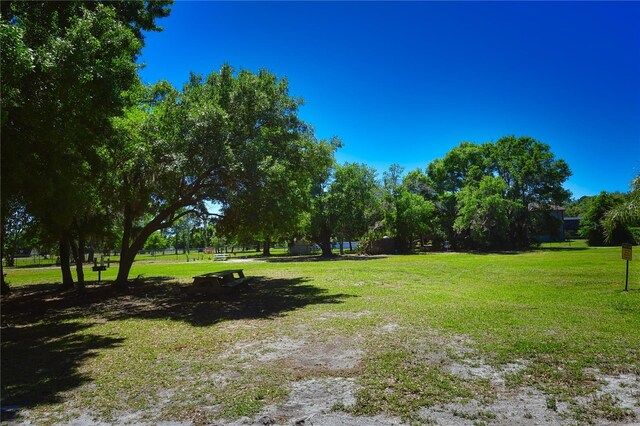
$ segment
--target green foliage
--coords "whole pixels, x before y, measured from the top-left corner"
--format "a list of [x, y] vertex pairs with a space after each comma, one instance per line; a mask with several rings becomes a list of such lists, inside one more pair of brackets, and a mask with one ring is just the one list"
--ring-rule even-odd
[[535, 227], [531, 217], [530, 206], [542, 210], [549, 205], [561, 205], [568, 200], [570, 193], [561, 186], [571, 174], [567, 163], [562, 160], [556, 160], [548, 145], [529, 137], [523, 137], [507, 136], [500, 139], [491, 147], [490, 154], [495, 172], [503, 179], [507, 186], [506, 197], [513, 202], [520, 204], [520, 209], [514, 209], [510, 216], [510, 234], [514, 247], [528, 247], [530, 234], [541, 234], [540, 230]]
[[632, 242], [633, 237], [625, 224], [621, 223], [616, 224], [610, 232], [610, 238], [607, 240], [604, 221], [606, 214], [624, 204], [624, 199], [622, 195], [609, 193], [603, 191], [597, 196], [593, 200], [589, 209], [586, 213], [580, 227], [580, 235], [586, 238], [590, 246], [619, 245], [624, 242]]
[[486, 249], [493, 249], [508, 246], [509, 240], [509, 215], [512, 210], [522, 207], [505, 197], [507, 187], [503, 179], [499, 177], [485, 176], [478, 185], [468, 185], [456, 194], [458, 201], [459, 213], [454, 224], [454, 228], [460, 235], [463, 240], [471, 246]]
[[7, 201], [2, 217], [3, 219], [2, 228], [2, 237], [0, 242], [2, 245], [2, 260], [6, 261], [8, 267], [14, 266], [14, 259], [20, 248], [24, 247], [27, 237], [27, 231], [29, 227], [33, 227], [33, 219], [26, 211], [23, 205], [15, 200]]
[[258, 171], [263, 178], [252, 180], [240, 191], [230, 193], [223, 208], [223, 215], [218, 224], [218, 228], [222, 235], [237, 238], [244, 241], [251, 240], [265, 241], [267, 243], [291, 239], [304, 233], [302, 227], [309, 210], [311, 194], [310, 189], [319, 176], [325, 175], [333, 162], [333, 152], [336, 147], [332, 142], [315, 140], [312, 135], [306, 134], [298, 143], [302, 159], [286, 158], [279, 159], [268, 152], [264, 152], [264, 158], [258, 162]]
[[413, 249], [413, 242], [422, 235], [429, 234], [432, 230], [435, 217], [435, 205], [430, 201], [426, 200], [421, 196], [410, 192], [406, 190], [402, 190], [396, 200], [396, 220], [395, 227], [397, 231], [397, 236], [404, 245], [404, 252]]
[[330, 197], [330, 207], [335, 213], [336, 217], [335, 232], [341, 241], [347, 240], [352, 241], [360, 238], [377, 219], [379, 212], [379, 201], [377, 197], [378, 185], [376, 181], [376, 171], [363, 164], [347, 163], [342, 166], [337, 166], [329, 189]]
[[565, 205], [565, 217], [584, 217], [591, 206], [595, 197], [593, 196], [584, 196], [576, 200], [572, 200]]
[[167, 248], [167, 241], [159, 231], [155, 231], [157, 232], [152, 233], [150, 237], [147, 240], [145, 244], [144, 249], [154, 252], [162, 250]]
[[[606, 213], [602, 223], [604, 228], [605, 242], [613, 243], [616, 239], [616, 230], [626, 225], [640, 226], [640, 174], [631, 181], [631, 190], [622, 203], [612, 208]], [[634, 239], [638, 242], [638, 237]]]
[[410, 172], [403, 178], [402, 185], [408, 192], [419, 195], [428, 200], [436, 200], [437, 195], [432, 187], [433, 181], [424, 173], [419, 169]]
[[137, 1], [109, 2], [29, 2], [3, 1], [0, 34], [2, 38], [1, 62], [3, 71], [2, 86], [2, 197], [3, 213], [8, 199], [20, 199], [28, 213], [38, 221], [47, 235], [61, 240], [61, 247], [71, 244], [81, 250], [73, 252], [80, 256], [87, 234], [105, 234], [112, 225], [108, 212], [108, 199], [102, 189], [109, 183], [107, 153], [111, 147], [112, 118], [120, 114], [129, 100], [121, 95], [137, 83], [138, 64], [134, 60], [142, 46], [142, 30], [156, 30], [155, 19], [169, 14], [168, 1], [148, 2]]
[[[571, 173], [565, 161], [556, 159], [549, 146], [529, 137], [506, 136], [496, 142], [480, 145], [464, 142], [446, 154], [444, 158], [434, 160], [427, 168], [427, 175], [430, 184], [437, 194], [436, 206], [439, 218], [438, 231], [433, 243], [444, 237], [459, 244], [479, 248], [493, 248], [498, 249], [528, 247], [530, 235], [543, 234], [547, 223], [534, 217], [533, 211], [546, 211], [551, 205], [560, 205], [568, 199], [569, 193], [561, 186]], [[482, 200], [482, 192], [478, 192], [482, 181], [484, 190], [491, 188], [489, 200]], [[502, 185], [489, 178], [500, 177]]]
[[489, 144], [481, 145], [469, 142], [463, 142], [448, 152], [442, 159], [437, 159], [431, 162], [427, 168], [427, 174], [437, 193], [456, 192], [471, 182], [477, 182], [486, 174], [490, 173], [491, 159], [488, 153], [489, 149]]
[[[141, 88], [132, 95], [139, 100], [139, 105], [128, 110], [123, 118], [116, 120], [120, 145], [113, 157], [113, 163], [119, 166], [118, 186], [114, 198], [118, 200], [125, 226], [122, 250], [128, 266], [151, 232], [171, 226], [177, 219], [191, 213], [206, 213], [205, 200], [221, 205], [225, 217], [220, 223], [220, 234], [244, 240], [247, 234], [259, 235], [266, 239], [279, 238], [294, 230], [300, 219], [300, 211], [308, 201], [308, 187], [327, 173], [335, 146], [331, 141], [318, 141], [313, 135], [312, 128], [298, 118], [297, 113], [301, 100], [288, 96], [288, 82], [265, 70], [255, 73], [245, 70], [236, 73], [231, 66], [226, 65], [206, 78], [193, 74], [181, 90], [175, 90], [167, 81], [150, 88]], [[118, 282], [126, 280], [127, 272], [124, 268]]]

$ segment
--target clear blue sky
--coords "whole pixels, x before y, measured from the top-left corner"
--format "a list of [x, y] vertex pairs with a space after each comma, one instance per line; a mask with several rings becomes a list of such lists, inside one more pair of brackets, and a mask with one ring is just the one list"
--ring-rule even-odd
[[225, 63], [254, 71], [264, 67], [290, 81], [291, 94], [306, 99], [300, 117], [315, 126], [318, 137], [340, 136], [345, 145], [337, 154], [338, 161], [362, 162], [383, 171], [392, 163], [398, 163], [408, 170], [423, 168], [462, 141], [488, 142], [510, 134], [531, 136], [550, 145], [557, 157], [566, 160], [574, 173], [565, 186], [577, 197], [606, 191], [627, 191], [631, 178], [640, 172], [640, 3], [630, 2], [528, 2], [175, 2], [171, 16], [158, 22], [165, 31], [148, 34], [141, 59], [147, 66], [140, 72], [145, 83], [166, 79], [181, 88], [191, 71], [207, 75]]

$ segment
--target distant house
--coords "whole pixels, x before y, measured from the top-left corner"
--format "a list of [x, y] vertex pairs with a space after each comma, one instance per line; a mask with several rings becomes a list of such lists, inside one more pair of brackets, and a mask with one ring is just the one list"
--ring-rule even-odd
[[565, 209], [560, 206], [551, 205], [547, 206], [542, 206], [535, 204], [529, 205], [529, 210], [532, 214], [532, 218], [538, 230], [539, 234], [530, 234], [531, 239], [538, 242], [560, 242], [565, 241], [564, 213]]
[[386, 254], [395, 254], [398, 252], [397, 247], [397, 243], [396, 238], [385, 237], [383, 238], [371, 241], [369, 243], [365, 248], [365, 251], [369, 254], [373, 255]]
[[311, 255], [314, 249], [315, 249], [315, 245], [309, 242], [303, 240], [299, 240], [289, 245], [289, 255]]
[[580, 227], [580, 223], [583, 218], [581, 217], [564, 217], [564, 223], [565, 237], [569, 238], [577, 236]]

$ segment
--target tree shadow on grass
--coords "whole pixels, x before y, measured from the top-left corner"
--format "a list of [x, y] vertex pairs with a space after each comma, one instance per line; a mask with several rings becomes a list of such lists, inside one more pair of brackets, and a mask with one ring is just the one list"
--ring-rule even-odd
[[263, 277], [252, 277], [249, 284], [228, 294], [220, 295], [204, 293], [188, 293], [189, 285], [169, 284], [163, 287], [154, 282], [154, 278], [150, 278], [139, 284], [136, 290], [140, 297], [122, 302], [119, 309], [110, 309], [105, 312], [108, 320], [128, 318], [168, 319], [186, 322], [195, 326], [208, 326], [225, 321], [248, 319], [264, 319], [275, 318], [309, 305], [342, 303], [344, 299], [357, 296], [342, 294], [330, 294], [326, 290], [306, 283], [310, 280], [304, 278], [282, 279], [274, 279]]
[[164, 276], [134, 279], [128, 294], [113, 293], [109, 284], [88, 284], [85, 294], [61, 293], [52, 285], [25, 286], [15, 289], [11, 295], [2, 299], [2, 420], [14, 418], [20, 409], [45, 404], [60, 402], [62, 394], [92, 380], [81, 372], [80, 368], [85, 360], [108, 348], [115, 348], [125, 341], [119, 336], [107, 337], [91, 333], [91, 327], [110, 321], [124, 321], [130, 319], [167, 319], [184, 322], [198, 327], [215, 325], [220, 322], [247, 319], [271, 319], [313, 304], [337, 304], [354, 295], [332, 294], [326, 290], [310, 284], [306, 278], [276, 279], [255, 276], [247, 286], [234, 293], [221, 296], [206, 294], [192, 294], [186, 290], [191, 286], [169, 281]]
[[2, 328], [2, 362], [1, 366], [2, 384], [1, 420], [8, 420], [16, 417], [19, 409], [36, 405], [56, 403], [61, 400], [61, 393], [75, 388], [91, 380], [79, 371], [79, 367], [87, 358], [96, 356], [97, 351], [117, 346], [125, 339], [101, 336], [84, 331], [91, 325], [78, 323], [60, 323], [41, 322], [37, 324]]
[[308, 283], [307, 278], [275, 279], [264, 277], [250, 277], [250, 283], [232, 293], [223, 295], [192, 293], [188, 291], [193, 286], [177, 283], [174, 277], [139, 277], [130, 282], [129, 290], [126, 294], [115, 293], [109, 283], [87, 284], [85, 294], [79, 295], [72, 291], [60, 292], [56, 285], [42, 284], [19, 287], [2, 299], [2, 320], [3, 330], [7, 327], [19, 327], [43, 320], [54, 321], [85, 319], [100, 317], [106, 320], [117, 320], [131, 318], [150, 318], [179, 320], [198, 326], [209, 325], [228, 320], [264, 318], [275, 317], [314, 304], [340, 303], [352, 295], [340, 294], [331, 294], [326, 290]]

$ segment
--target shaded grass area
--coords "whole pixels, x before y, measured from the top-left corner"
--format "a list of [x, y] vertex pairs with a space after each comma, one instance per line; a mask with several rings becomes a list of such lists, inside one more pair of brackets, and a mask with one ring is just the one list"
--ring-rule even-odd
[[[149, 410], [150, 421], [160, 418], [204, 423], [258, 413], [261, 407], [284, 399], [291, 381], [327, 375], [355, 377], [360, 385], [355, 406], [346, 409], [355, 414], [388, 413], [415, 422], [420, 408], [455, 400], [495, 398], [488, 380], [460, 378], [429, 357], [416, 341], [429, 342], [435, 332], [449, 359], [477, 357], [496, 368], [514, 362], [524, 367], [506, 375], [507, 385], [515, 389], [526, 385], [541, 390], [553, 400], [573, 400], [590, 395], [601, 386], [592, 370], [610, 374], [640, 374], [640, 273], [632, 264], [630, 292], [624, 293], [624, 267], [618, 248], [586, 250], [582, 247], [546, 247], [513, 255], [451, 253], [321, 262], [309, 261], [254, 262], [234, 265], [257, 278], [245, 292], [225, 297], [189, 296], [179, 289], [195, 275], [230, 268], [225, 262], [136, 264], [132, 276], [143, 275], [129, 295], [112, 295], [106, 285], [91, 285], [83, 298], [57, 293], [55, 286], [30, 282], [54, 282], [57, 271], [31, 270], [14, 275], [15, 293], [2, 301], [2, 404], [28, 407], [38, 415], [64, 410], [68, 412], [91, 405], [102, 419], [124, 411]], [[364, 351], [358, 368], [347, 370], [308, 369], [276, 359], [257, 360], [255, 353], [237, 350], [256, 342], [270, 342], [284, 337], [309, 341], [335, 341], [337, 337]], [[601, 396], [593, 409], [576, 403], [572, 416], [584, 423], [598, 418], [629, 419], [633, 415], [616, 405], [615, 397]], [[468, 349], [462, 350], [450, 340], [463, 335]], [[381, 333], [380, 328], [393, 324], [395, 332]], [[489, 412], [481, 420], [492, 420]]]
[[[113, 294], [108, 287], [88, 286], [86, 295], [60, 294], [51, 285], [23, 286], [2, 301], [2, 405], [26, 408], [54, 404], [68, 398], [67, 392], [91, 382], [91, 386], [74, 396], [80, 400], [88, 398], [106, 414], [112, 409], [123, 409], [122, 402], [141, 409], [154, 401], [145, 395], [144, 388], [174, 387], [176, 377], [183, 376], [185, 381], [190, 379], [182, 370], [190, 363], [178, 355], [184, 352], [206, 360], [212, 345], [222, 345], [224, 334], [215, 335], [206, 329], [219, 323], [239, 320], [264, 322], [312, 304], [336, 304], [351, 296], [342, 294], [330, 294], [325, 290], [309, 284], [305, 278], [275, 279], [254, 276], [250, 291], [216, 298], [205, 295], [189, 295], [182, 291], [179, 285], [162, 277], [154, 277], [137, 283], [127, 295]], [[270, 394], [270, 386], [249, 389], [250, 401], [262, 400], [253, 394]], [[231, 413], [243, 414], [242, 397], [229, 402], [238, 405]], [[4, 410], [4, 418], [11, 417], [15, 410]]]

